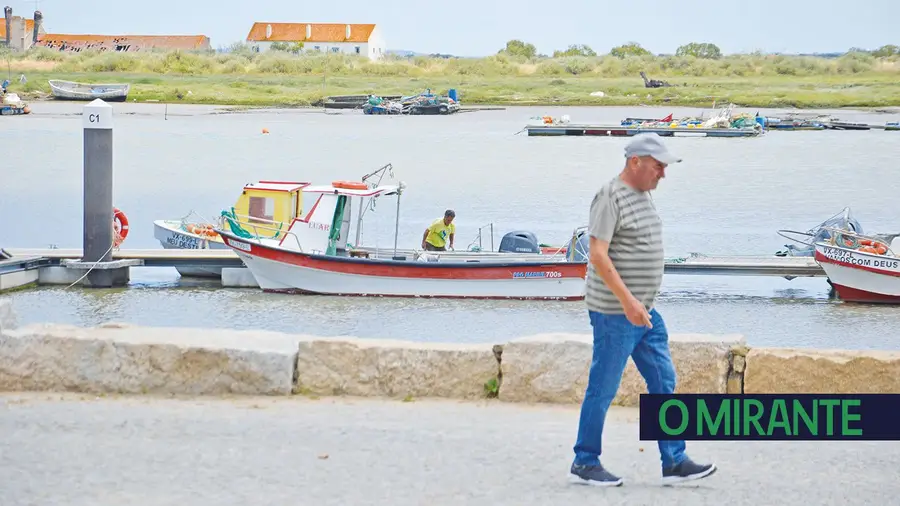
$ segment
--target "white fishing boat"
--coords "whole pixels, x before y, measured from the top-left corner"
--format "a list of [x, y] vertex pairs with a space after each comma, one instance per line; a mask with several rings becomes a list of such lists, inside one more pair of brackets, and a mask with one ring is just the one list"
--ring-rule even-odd
[[[278, 238], [293, 219], [302, 216], [303, 204], [300, 190], [310, 183], [263, 180], [245, 185], [231, 209], [221, 213], [231, 219], [227, 223], [235, 223], [234, 233], [245, 233], [241, 225], [261, 224], [266, 226], [258, 231], [262, 236]], [[228, 249], [215, 229], [220, 220], [215, 221], [206, 219], [193, 211], [178, 220], [154, 220], [154, 236], [165, 249]], [[221, 277], [221, 268], [205, 267], [176, 267], [181, 276], [201, 277]]]
[[[304, 217], [294, 219], [287, 231], [277, 238], [267, 238], [257, 234], [238, 234], [234, 222], [215, 230], [241, 259], [253, 275], [262, 290], [272, 292], [368, 296], [575, 300], [583, 299], [586, 273], [586, 235], [577, 229], [566, 253], [545, 254], [537, 243], [526, 249], [519, 247], [536, 241], [515, 232], [506, 235], [498, 251], [453, 251], [441, 252], [397, 248], [399, 220], [395, 223], [394, 248], [369, 248], [359, 246], [360, 227], [365, 210], [381, 197], [396, 196], [399, 218], [399, 203], [406, 184], [377, 186], [359, 182], [336, 181], [330, 185], [307, 185], [301, 190], [313, 204]], [[353, 199], [359, 199], [356, 247], [349, 243]], [[263, 225], [252, 225], [252, 232], [265, 230]], [[530, 253], [517, 253], [523, 249]]]
[[83, 100], [92, 101], [96, 99], [100, 99], [110, 102], [120, 102], [126, 100], [130, 89], [130, 84], [92, 84], [58, 80], [49, 80], [52, 95], [57, 99], [66, 100]]
[[883, 234], [868, 236], [839, 229], [832, 229], [832, 239], [815, 243], [815, 258], [825, 272], [839, 299], [849, 302], [900, 304], [900, 239], [900, 234]]

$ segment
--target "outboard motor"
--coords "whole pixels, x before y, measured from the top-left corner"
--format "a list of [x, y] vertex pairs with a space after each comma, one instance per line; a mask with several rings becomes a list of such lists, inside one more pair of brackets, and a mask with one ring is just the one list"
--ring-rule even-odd
[[590, 236], [586, 228], [583, 228], [576, 230], [568, 246], [566, 254], [568, 262], [582, 262], [587, 263], [589, 260]]
[[540, 254], [541, 250], [537, 238], [532, 232], [526, 231], [514, 231], [506, 234], [502, 237], [498, 250], [499, 252], [516, 253], [531, 253]]

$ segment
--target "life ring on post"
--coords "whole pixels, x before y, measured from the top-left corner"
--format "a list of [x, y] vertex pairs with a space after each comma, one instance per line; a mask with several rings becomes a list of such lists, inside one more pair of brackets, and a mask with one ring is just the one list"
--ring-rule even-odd
[[333, 181], [332, 184], [333, 188], [346, 189], [365, 190], [369, 189], [367, 184], [362, 182], [344, 181]]
[[120, 209], [113, 207], [113, 218], [114, 246], [118, 247], [123, 243], [129, 232], [129, 223], [126, 215]]

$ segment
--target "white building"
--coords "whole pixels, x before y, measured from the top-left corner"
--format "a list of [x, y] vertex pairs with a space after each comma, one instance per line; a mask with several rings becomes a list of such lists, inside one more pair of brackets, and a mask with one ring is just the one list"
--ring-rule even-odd
[[378, 26], [374, 24], [300, 23], [275, 23], [255, 22], [245, 41], [257, 51], [265, 51], [270, 49], [273, 43], [303, 43], [303, 51], [314, 51], [364, 55], [373, 60], [383, 58], [386, 49], [385, 43]]

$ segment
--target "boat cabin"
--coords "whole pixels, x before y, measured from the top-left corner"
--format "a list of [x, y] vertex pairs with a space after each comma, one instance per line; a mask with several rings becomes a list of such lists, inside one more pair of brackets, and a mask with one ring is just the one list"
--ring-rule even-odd
[[246, 233], [266, 238], [276, 238], [284, 232], [292, 221], [304, 215], [303, 189], [309, 187], [311, 183], [305, 182], [273, 181], [263, 180], [243, 186], [242, 192], [236, 201], [230, 212], [224, 211], [226, 229], [242, 237]]
[[359, 234], [359, 226], [367, 204], [373, 199], [383, 196], [400, 194], [405, 185], [386, 185], [369, 189], [365, 183], [336, 181], [329, 185], [309, 185], [302, 188], [303, 198], [310, 203], [309, 209], [303, 215], [293, 219], [289, 231], [280, 240], [279, 245], [285, 248], [307, 253], [346, 256], [349, 239], [352, 209], [351, 203], [354, 197], [359, 197], [357, 220], [357, 242]]

